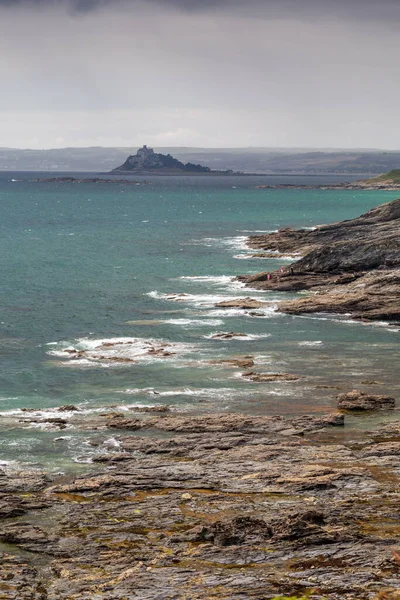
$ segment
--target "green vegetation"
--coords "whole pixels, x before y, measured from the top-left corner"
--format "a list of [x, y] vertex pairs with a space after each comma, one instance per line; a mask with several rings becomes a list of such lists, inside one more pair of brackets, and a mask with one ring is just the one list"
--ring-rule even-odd
[[382, 182], [389, 183], [400, 184], [400, 169], [394, 169], [382, 175], [373, 178], [369, 180], [368, 179], [368, 183], [377, 183]]

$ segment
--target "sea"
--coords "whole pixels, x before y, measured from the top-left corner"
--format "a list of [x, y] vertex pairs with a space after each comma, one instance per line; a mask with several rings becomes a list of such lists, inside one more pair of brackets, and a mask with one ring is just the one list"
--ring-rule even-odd
[[[352, 320], [348, 315], [320, 315], [288, 316], [275, 311], [280, 300], [294, 298], [300, 294], [252, 291], [235, 281], [235, 275], [273, 270], [289, 264], [297, 257], [277, 255], [269, 259], [252, 258], [246, 243], [248, 235], [274, 231], [283, 227], [312, 228], [319, 224], [354, 218], [374, 206], [396, 198], [396, 192], [307, 189], [257, 189], [260, 185], [288, 183], [306, 185], [338, 183], [344, 176], [228, 176], [138, 177], [131, 183], [37, 182], [55, 173], [0, 173], [0, 275], [0, 359], [0, 468], [41, 468], [57, 474], [87, 469], [99, 448], [90, 441], [106, 431], [70, 425], [63, 429], [43, 419], [78, 414], [89, 422], [108, 411], [123, 411], [134, 417], [136, 409], [164, 405], [188, 414], [233, 412], [263, 415], [319, 415], [335, 409], [338, 391], [361, 389], [399, 396], [399, 328], [385, 323], [368, 324]], [[219, 361], [253, 356], [256, 372], [299, 374], [301, 379], [289, 382], [257, 383], [243, 377], [243, 370]], [[247, 310], [215, 307], [221, 301], [249, 296], [269, 302], [263, 309]], [[349, 418], [352, 426], [369, 427], [372, 418]], [[80, 410], [60, 413], [57, 407], [73, 405]], [[218, 336], [231, 331], [242, 335], [228, 339]], [[78, 178], [95, 176], [78, 172]], [[111, 445], [119, 442], [109, 433]]]

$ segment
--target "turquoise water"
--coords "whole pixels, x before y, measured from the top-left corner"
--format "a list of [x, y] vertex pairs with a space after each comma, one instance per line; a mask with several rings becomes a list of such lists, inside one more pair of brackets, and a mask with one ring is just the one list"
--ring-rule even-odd
[[[1, 372], [0, 407], [0, 461], [27, 462], [59, 468], [86, 452], [87, 433], [70, 427], [61, 434], [68, 439], [66, 445], [53, 442], [61, 435], [57, 428], [37, 426], [22, 429], [7, 419], [7, 415], [18, 416], [20, 408], [53, 408], [72, 403], [88, 413], [106, 406], [149, 406], [166, 403], [187, 411], [244, 411], [260, 414], [297, 414], [325, 412], [334, 406], [337, 390], [318, 386], [359, 387], [364, 379], [382, 381], [372, 389], [398, 394], [398, 331], [392, 327], [354, 323], [345, 317], [323, 316], [292, 317], [276, 314], [273, 309], [279, 299], [294, 297], [289, 294], [251, 292], [230, 281], [235, 274], [275, 269], [288, 261], [249, 259], [244, 241], [249, 234], [288, 226], [305, 227], [355, 217], [373, 206], [395, 198], [397, 193], [318, 190], [256, 190], [258, 184], [285, 182], [289, 178], [237, 177], [161, 177], [136, 185], [33, 183], [33, 174], [0, 174], [1, 237], [0, 340]], [[256, 358], [256, 371], [300, 373], [304, 378], [296, 383], [255, 384], [242, 378], [239, 370], [209, 361], [252, 355]], [[214, 307], [217, 301], [249, 295], [271, 301], [271, 307], [255, 315]], [[216, 333], [233, 331], [248, 334], [235, 340], [211, 339]], [[334, 182], [334, 178], [301, 178], [296, 182]], [[169, 350], [170, 357], [148, 352], [151, 348]]]

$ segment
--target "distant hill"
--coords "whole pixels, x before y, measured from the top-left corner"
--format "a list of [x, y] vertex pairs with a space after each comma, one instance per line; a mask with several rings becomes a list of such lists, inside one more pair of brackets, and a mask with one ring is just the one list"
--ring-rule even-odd
[[[343, 150], [292, 148], [225, 148], [159, 147], [155, 151], [166, 155], [170, 155], [185, 164], [202, 165], [212, 170], [267, 174], [302, 174], [306, 175], [335, 174], [344, 175], [344, 180], [354, 180], [363, 176], [370, 177], [398, 168], [400, 164], [400, 151], [390, 151], [363, 149]], [[103, 173], [108, 172], [125, 162], [127, 156], [136, 154], [138, 147], [98, 147], [47, 149], [41, 150], [6, 148], [0, 148], [0, 171], [30, 171]]]
[[388, 184], [400, 184], [400, 169], [395, 169], [386, 173], [368, 180], [367, 183], [370, 184], [377, 184], [381, 183]]
[[194, 164], [189, 162], [185, 164], [174, 157], [170, 154], [155, 153], [153, 149], [145, 145], [137, 151], [136, 155], [130, 155], [123, 164], [112, 171], [113, 173], [120, 172], [143, 173], [177, 174], [194, 173], [210, 173], [214, 172], [210, 168], [198, 164]]

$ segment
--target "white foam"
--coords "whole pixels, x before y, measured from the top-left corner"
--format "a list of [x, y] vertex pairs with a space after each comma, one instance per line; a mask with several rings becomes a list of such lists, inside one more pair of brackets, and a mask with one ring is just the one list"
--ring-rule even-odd
[[88, 366], [99, 365], [108, 367], [113, 364], [120, 362], [119, 364], [129, 364], [129, 360], [133, 363], [140, 361], [150, 361], [164, 359], [168, 357], [163, 353], [180, 354], [184, 354], [193, 351], [194, 347], [188, 344], [180, 343], [171, 343], [160, 340], [139, 338], [124, 337], [122, 338], [114, 338], [96, 339], [82, 338], [77, 340], [71, 344], [67, 342], [60, 342], [58, 346], [46, 353], [61, 358], [68, 358], [67, 362], [62, 364]]
[[271, 306], [264, 307], [260, 308], [250, 309], [225, 308], [210, 310], [207, 314], [213, 317], [238, 317], [259, 318], [263, 318], [280, 317], [284, 314], [277, 312], [277, 305], [271, 303]]
[[182, 318], [180, 319], [169, 319], [164, 321], [164, 323], [181, 326], [188, 327], [196, 327], [215, 326], [223, 325], [223, 321], [219, 319], [188, 319]]
[[303, 341], [298, 343], [299, 346], [317, 346], [322, 344], [324, 342], [320, 341]]
[[[241, 294], [240, 291], [234, 295], [230, 294], [199, 294], [177, 293], [175, 294], [163, 293], [155, 291], [150, 292], [146, 295], [157, 299], [182, 303], [191, 304], [199, 308], [214, 308], [217, 303], [233, 300], [242, 297], [244, 298], [248, 296], [248, 290], [243, 290]], [[263, 292], [255, 292], [251, 295], [262, 298], [264, 297]]]
[[226, 335], [230, 332], [213, 332], [213, 333], [203, 336], [206, 339], [210, 339], [218, 341], [250, 341], [268, 338], [271, 337], [271, 334], [245, 334], [238, 336], [233, 336], [232, 338], [214, 337], [220, 335]]
[[[117, 393], [129, 395], [135, 395], [146, 394], [153, 395], [160, 398], [167, 397], [183, 396], [194, 397], [200, 397], [217, 398], [228, 395], [233, 395], [241, 392], [232, 388], [200, 388], [196, 389], [188, 388], [183, 388], [165, 391], [159, 391], [152, 388], [146, 388], [142, 389], [138, 388], [129, 389]], [[131, 405], [131, 409], [140, 405]]]
[[234, 236], [236, 237], [220, 238], [205, 238], [192, 240], [191, 244], [198, 245], [204, 245], [208, 247], [223, 248], [235, 249], [239, 250], [243, 250], [247, 249], [247, 244], [248, 236]]

